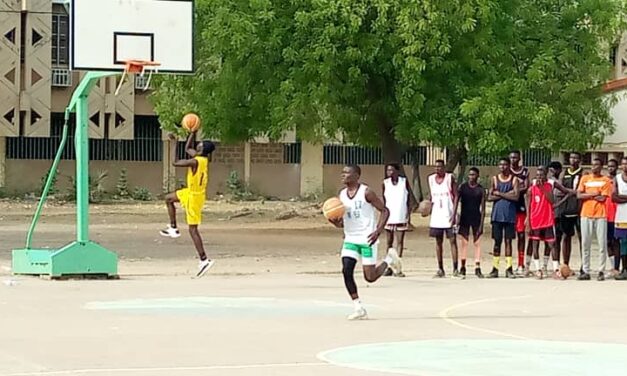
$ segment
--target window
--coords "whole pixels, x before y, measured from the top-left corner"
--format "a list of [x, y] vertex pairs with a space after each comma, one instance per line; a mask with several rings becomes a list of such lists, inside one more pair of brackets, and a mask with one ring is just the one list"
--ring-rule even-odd
[[65, 14], [52, 14], [52, 66], [67, 66], [69, 63], [69, 17]]

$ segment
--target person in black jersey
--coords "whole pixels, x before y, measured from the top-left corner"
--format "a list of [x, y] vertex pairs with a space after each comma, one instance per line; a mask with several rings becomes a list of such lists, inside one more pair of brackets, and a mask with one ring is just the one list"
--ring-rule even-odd
[[[581, 252], [581, 239], [580, 214], [581, 204], [576, 195], [567, 195], [563, 201], [564, 195], [557, 200], [559, 204], [556, 208], [556, 212], [559, 216], [558, 225], [556, 229], [558, 239], [562, 238], [562, 249], [563, 260], [566, 265], [570, 265], [570, 258], [572, 250], [572, 237], [577, 233], [579, 244], [580, 254]], [[581, 161], [581, 154], [577, 152], [571, 152], [569, 158], [570, 167], [567, 169], [562, 178], [562, 185], [569, 190], [574, 191], [576, 190], [583, 174], [583, 171], [580, 165]]]
[[[510, 153], [509, 158], [511, 167], [510, 168], [512, 175], [519, 179], [520, 185], [520, 195], [516, 207], [516, 221], [515, 228], [517, 236], [518, 264], [516, 272], [520, 275], [524, 275], [526, 271], [525, 268], [525, 260], [526, 230], [525, 225], [527, 217], [525, 197], [529, 186], [529, 170], [521, 164], [521, 152], [518, 150], [514, 150]], [[531, 249], [531, 239], [527, 246], [530, 251]]]
[[[473, 243], [475, 250], [474, 254], [475, 264], [475, 275], [479, 278], [483, 278], [480, 266], [481, 253], [480, 249], [481, 235], [483, 234], [486, 200], [486, 190], [478, 183], [479, 173], [479, 169], [473, 166], [469, 171], [467, 181], [460, 185], [455, 201], [454, 214], [454, 223], [459, 225], [458, 233], [461, 238], [461, 268], [460, 272], [463, 278], [466, 276], [466, 264], [469, 236], [472, 231], [473, 237]], [[457, 221], [458, 206], [461, 202], [461, 212]]]

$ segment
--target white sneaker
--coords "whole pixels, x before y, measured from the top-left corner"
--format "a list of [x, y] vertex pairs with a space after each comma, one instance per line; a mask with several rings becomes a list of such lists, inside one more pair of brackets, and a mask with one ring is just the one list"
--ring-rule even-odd
[[200, 261], [199, 264], [198, 270], [199, 270], [195, 278], [199, 278], [203, 276], [215, 263], [215, 261], [213, 260], [205, 259], [207, 260]]
[[160, 231], [160, 235], [167, 237], [173, 238], [177, 238], [181, 236], [180, 232], [179, 232], [178, 228], [173, 227], [170, 225], [168, 225], [166, 229]]
[[366, 311], [363, 307], [358, 309], [357, 309], [351, 314], [346, 318], [349, 320], [364, 320], [368, 318], [368, 316]]
[[391, 261], [389, 265], [388, 265], [393, 271], [395, 274], [401, 273], [402, 269], [402, 262], [395, 248], [389, 248], [388, 251], [388, 256], [390, 257]]

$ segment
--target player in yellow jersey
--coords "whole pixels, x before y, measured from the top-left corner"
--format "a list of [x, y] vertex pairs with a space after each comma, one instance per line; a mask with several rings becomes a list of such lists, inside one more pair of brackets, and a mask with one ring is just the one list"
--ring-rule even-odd
[[[196, 132], [192, 132], [188, 137], [185, 148], [191, 159], [178, 159], [177, 142], [173, 142], [174, 146], [170, 151], [173, 166], [188, 168], [186, 179], [187, 187], [168, 194], [165, 197], [170, 223], [166, 229], [159, 231], [162, 236], [174, 238], [181, 237], [177, 226], [175, 202], [179, 202], [186, 212], [186, 221], [189, 227], [189, 231], [200, 259], [197, 277], [201, 276], [213, 266], [214, 261], [207, 257], [198, 228], [202, 218], [202, 211], [206, 197], [206, 191], [209, 178], [209, 164], [212, 153], [215, 149], [215, 145], [209, 141], [196, 142]], [[170, 134], [170, 140], [176, 141], [176, 136]]]

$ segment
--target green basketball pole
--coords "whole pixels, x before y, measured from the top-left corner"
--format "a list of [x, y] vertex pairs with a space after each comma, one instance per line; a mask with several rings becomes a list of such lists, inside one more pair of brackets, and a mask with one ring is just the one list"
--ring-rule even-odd
[[[53, 277], [57, 277], [77, 275], [98, 275], [110, 277], [116, 277], [118, 273], [117, 267], [118, 261], [117, 255], [89, 239], [89, 155], [88, 100], [90, 91], [101, 78], [119, 74], [115, 72], [88, 72], [75, 90], [68, 106], [65, 111], [65, 122], [60, 145], [47, 178], [46, 183], [29, 229], [27, 235], [25, 248], [12, 250], [12, 270], [14, 274], [35, 275], [43, 275]], [[76, 240], [58, 249], [32, 247], [32, 237], [55, 174], [67, 140], [67, 133], [68, 121], [72, 112], [76, 112], [75, 150], [76, 156]]]

